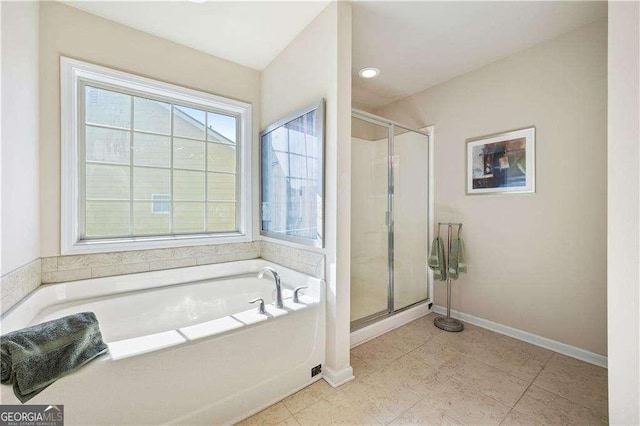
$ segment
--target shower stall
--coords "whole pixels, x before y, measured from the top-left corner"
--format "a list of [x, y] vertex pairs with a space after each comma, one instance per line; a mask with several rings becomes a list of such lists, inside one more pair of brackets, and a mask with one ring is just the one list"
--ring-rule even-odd
[[424, 131], [416, 130], [360, 110], [352, 110], [352, 116], [351, 287], [351, 329], [356, 330], [405, 310], [431, 302], [432, 280], [427, 264], [428, 251], [433, 220], [430, 173], [433, 129], [429, 128]]

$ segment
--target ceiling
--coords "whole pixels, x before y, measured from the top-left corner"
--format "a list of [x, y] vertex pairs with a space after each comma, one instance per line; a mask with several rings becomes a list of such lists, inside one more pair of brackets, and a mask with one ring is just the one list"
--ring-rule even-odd
[[[606, 2], [594, 1], [369, 1], [354, 0], [353, 6], [353, 101], [356, 107], [372, 110], [455, 77], [606, 16]], [[258, 70], [264, 69], [327, 4], [330, 0], [306, 1], [228, 1], [210, 0], [200, 4], [193, 1], [76, 1], [62, 1], [69, 5], [140, 30]], [[378, 67], [382, 72], [376, 79], [364, 80], [357, 75], [358, 70], [367, 66]]]
[[[578, 1], [550, 2], [544, 1], [489, 2], [483, 1], [453, 2], [355, 1], [353, 6], [353, 103], [359, 108], [374, 109], [480, 67], [606, 16], [607, 10], [606, 2]], [[377, 78], [366, 80], [359, 77], [356, 71], [369, 66], [380, 68], [381, 73]]]
[[75, 1], [63, 1], [63, 3], [85, 11], [171, 41], [259, 70], [264, 69], [297, 35], [328, 4], [330, 0], [308, 1], [211, 1], [200, 3], [189, 1]]

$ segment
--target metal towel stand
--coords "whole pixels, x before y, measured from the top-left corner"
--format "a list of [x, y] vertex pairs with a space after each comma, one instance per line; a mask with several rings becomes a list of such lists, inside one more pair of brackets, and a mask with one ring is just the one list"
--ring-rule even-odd
[[438, 222], [438, 237], [440, 234], [441, 225], [445, 225], [448, 227], [447, 238], [447, 255], [445, 261], [445, 268], [447, 275], [447, 310], [446, 317], [439, 316], [434, 319], [434, 325], [443, 330], [451, 332], [461, 332], [464, 328], [464, 324], [460, 321], [451, 317], [451, 287], [452, 281], [449, 275], [449, 261], [452, 247], [453, 231], [454, 226], [458, 227], [457, 233], [458, 239], [461, 235], [462, 223], [446, 223]]

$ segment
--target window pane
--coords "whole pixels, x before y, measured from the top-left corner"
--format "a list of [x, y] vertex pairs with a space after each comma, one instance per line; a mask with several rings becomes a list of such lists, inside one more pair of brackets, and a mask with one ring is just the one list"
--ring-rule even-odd
[[205, 166], [205, 142], [202, 142], [185, 139], [174, 138], [173, 147], [174, 154], [173, 163], [173, 167], [200, 170], [204, 170]]
[[205, 232], [205, 203], [190, 203], [178, 202], [174, 204], [174, 222], [173, 229], [175, 233], [198, 232]]
[[236, 231], [235, 203], [207, 203], [207, 232]]
[[299, 178], [308, 178], [307, 165], [307, 157], [299, 155], [292, 154], [289, 158], [290, 158], [290, 172], [289, 176]]
[[235, 175], [214, 173], [208, 173], [207, 189], [208, 193], [207, 199], [210, 201], [222, 201], [224, 200], [235, 201], [236, 195], [236, 184], [235, 186], [236, 179]]
[[205, 201], [205, 172], [197, 172], [178, 170], [174, 170], [173, 175], [173, 180], [174, 200], [183, 201]]
[[167, 103], [157, 101], [138, 97], [134, 97], [134, 129], [139, 130], [165, 134], [170, 134], [171, 122], [171, 105]]
[[293, 236], [317, 241], [319, 231], [318, 226], [321, 222], [322, 196], [322, 149], [319, 132], [315, 127], [317, 110], [301, 116], [261, 137], [262, 156], [261, 160], [262, 186], [261, 225], [263, 230], [283, 236]]
[[234, 146], [225, 145], [214, 143], [210, 143], [208, 146], [208, 170], [211, 171], [227, 172], [234, 173], [236, 170], [236, 150]]
[[155, 195], [161, 194], [166, 195], [170, 198], [170, 169], [158, 169], [134, 167], [133, 173], [134, 177], [134, 199], [139, 200], [153, 200]]
[[143, 165], [165, 167], [170, 167], [171, 158], [170, 143], [170, 137], [151, 135], [138, 133], [134, 133], [134, 143], [133, 152], [135, 165]]
[[173, 130], [175, 136], [179, 136], [193, 138], [203, 140], [205, 139], [205, 111], [174, 105]]
[[87, 199], [108, 199], [129, 200], [130, 196], [130, 168], [125, 166], [120, 166], [93, 164], [87, 164], [86, 169], [86, 195]]
[[134, 202], [134, 234], [139, 235], [166, 234], [170, 233], [170, 203], [161, 201], [159, 202]]
[[224, 143], [236, 143], [237, 123], [235, 117], [209, 112], [207, 117], [209, 130], [206, 138], [210, 141]]
[[317, 137], [315, 133], [314, 122], [314, 118], [313, 114], [307, 114], [286, 124], [288, 130], [289, 146], [290, 152], [309, 156], [315, 156], [315, 148]]
[[320, 178], [320, 173], [321, 163], [320, 159], [316, 158], [308, 158], [307, 163], [307, 173], [308, 173], [307, 177], [315, 180]]
[[288, 152], [289, 148], [288, 134], [288, 130], [284, 126], [276, 129], [270, 133], [263, 136], [269, 139], [272, 149], [278, 151]]
[[85, 126], [86, 150], [86, 161], [92, 161], [118, 163], [128, 164], [130, 160], [130, 133], [127, 131], [107, 129], [90, 126]]
[[131, 96], [102, 89], [86, 86], [85, 89], [85, 117], [86, 123], [91, 123], [116, 127], [131, 128]]
[[124, 236], [129, 234], [130, 211], [129, 202], [124, 202], [118, 201], [114, 202], [106, 201], [86, 201], [85, 231], [86, 237], [97, 237]]

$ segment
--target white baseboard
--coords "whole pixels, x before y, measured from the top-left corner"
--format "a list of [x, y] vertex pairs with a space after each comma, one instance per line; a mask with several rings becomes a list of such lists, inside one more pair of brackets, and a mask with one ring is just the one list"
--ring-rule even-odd
[[[521, 330], [497, 323], [457, 311], [451, 310], [451, 316], [474, 325], [505, 335], [572, 357], [601, 367], [607, 368], [607, 357], [576, 347], [540, 336]], [[438, 305], [433, 305], [433, 311], [443, 315], [446, 315], [446, 308]]]
[[330, 385], [335, 388], [336, 388], [354, 379], [353, 369], [350, 365], [340, 370], [335, 371], [325, 366], [323, 374], [323, 379]]
[[429, 301], [405, 310], [369, 325], [360, 329], [356, 330], [351, 333], [350, 344], [351, 348], [359, 345], [401, 326], [406, 324], [430, 313]]

